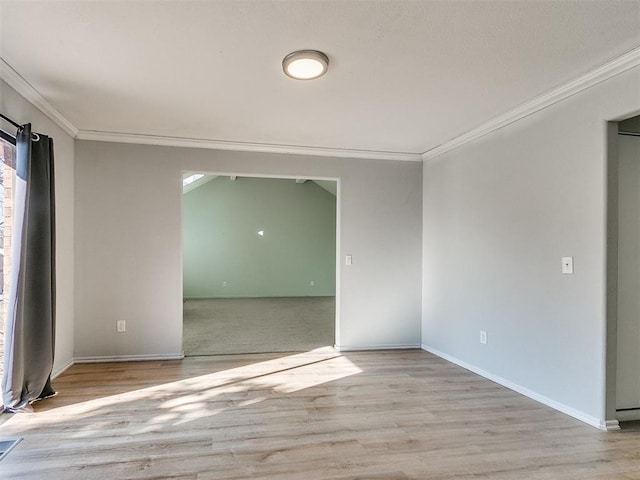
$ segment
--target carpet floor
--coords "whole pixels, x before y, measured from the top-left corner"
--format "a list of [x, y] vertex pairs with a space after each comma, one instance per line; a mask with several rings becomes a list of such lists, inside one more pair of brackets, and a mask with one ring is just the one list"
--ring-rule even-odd
[[185, 299], [183, 306], [184, 321], [183, 344], [184, 351], [187, 356], [228, 354], [308, 351], [315, 348], [335, 345], [335, 297], [281, 297], [273, 298]]

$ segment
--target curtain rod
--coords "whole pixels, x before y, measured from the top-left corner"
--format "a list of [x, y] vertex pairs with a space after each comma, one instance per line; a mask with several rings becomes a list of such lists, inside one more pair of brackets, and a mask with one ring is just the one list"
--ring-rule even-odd
[[640, 133], [636, 132], [632, 132], [620, 131], [618, 133], [619, 135], [630, 136], [635, 136], [640, 137]]
[[4, 140], [14, 145], [16, 144], [16, 137], [13, 135], [1, 129], [0, 130], [0, 139]]
[[22, 127], [17, 123], [1, 113], [0, 112], [0, 117], [8, 122], [17, 128], [18, 128]]

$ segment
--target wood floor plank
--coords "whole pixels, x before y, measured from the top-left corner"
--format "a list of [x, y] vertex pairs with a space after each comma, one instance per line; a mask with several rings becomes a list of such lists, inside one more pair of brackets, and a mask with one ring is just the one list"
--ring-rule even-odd
[[0, 479], [42, 479], [54, 475], [58, 479], [127, 479], [226, 480], [259, 478], [272, 480], [445, 479], [619, 480], [640, 479], [640, 423], [630, 423], [620, 432], [602, 432], [420, 350], [402, 351], [339, 353], [328, 348], [299, 354], [267, 354], [240, 356], [198, 357], [168, 361], [75, 365], [55, 381], [59, 396], [37, 403], [33, 414], [5, 415], [0, 428], [0, 438], [23, 437], [23, 441], [0, 463]]

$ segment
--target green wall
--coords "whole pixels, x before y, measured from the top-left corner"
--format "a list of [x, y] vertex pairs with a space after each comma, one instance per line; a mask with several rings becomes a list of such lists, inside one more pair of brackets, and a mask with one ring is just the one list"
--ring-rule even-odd
[[[183, 252], [184, 298], [202, 298], [296, 296], [335, 296], [336, 230], [336, 197], [311, 181], [299, 184], [292, 179], [276, 179], [240, 177], [233, 181], [228, 177], [219, 177], [183, 194]], [[264, 230], [264, 237], [257, 233]]]

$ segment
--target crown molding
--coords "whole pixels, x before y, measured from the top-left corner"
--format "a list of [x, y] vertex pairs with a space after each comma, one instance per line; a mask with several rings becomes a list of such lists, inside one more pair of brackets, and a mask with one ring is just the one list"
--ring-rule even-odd
[[57, 125], [70, 135], [75, 138], [78, 133], [78, 129], [68, 120], [41, 94], [25, 79], [3, 59], [0, 56], [0, 78], [4, 81], [19, 94], [37, 108]]
[[83, 140], [151, 145], [208, 149], [265, 153], [292, 154], [299, 155], [364, 159], [421, 162], [422, 158], [419, 153], [392, 152], [318, 147], [312, 147], [226, 141], [176, 137], [132, 134], [111, 132], [80, 130], [75, 138]]
[[475, 140], [555, 104], [567, 98], [605, 81], [632, 68], [640, 66], [640, 46], [628, 52], [572, 81], [568, 82], [513, 109], [448, 142], [427, 151], [422, 154], [423, 161], [427, 161]]
[[383, 160], [421, 162], [423, 157], [418, 153], [393, 152], [315, 147], [296, 146], [240, 142], [161, 136], [131, 134], [112, 132], [81, 130], [77, 128], [8, 63], [0, 56], [0, 78], [4, 81], [19, 94], [41, 111], [57, 125], [75, 139], [122, 143], [224, 150], [267, 153], [291, 154], [313, 156]]
[[422, 153], [393, 152], [268, 144], [147, 135], [130, 134], [114, 132], [79, 130], [0, 56], [0, 78], [41, 111], [68, 134], [77, 139], [110, 142], [237, 151], [330, 157], [419, 162], [428, 161], [553, 105], [569, 97], [607, 80], [634, 67], [640, 66], [640, 46], [574, 80], [535, 98], [446, 143]]

